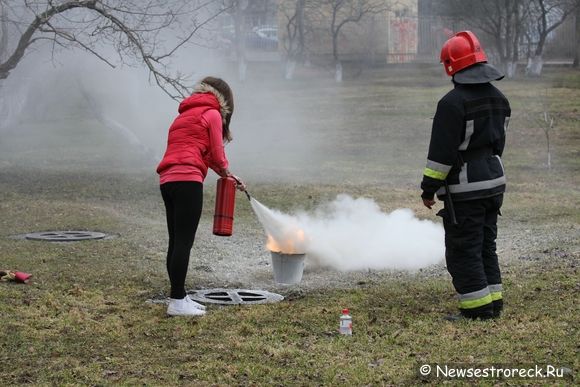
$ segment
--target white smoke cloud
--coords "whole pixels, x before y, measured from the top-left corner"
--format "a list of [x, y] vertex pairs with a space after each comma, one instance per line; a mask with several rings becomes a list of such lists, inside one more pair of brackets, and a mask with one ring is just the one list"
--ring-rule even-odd
[[[398, 209], [390, 213], [382, 212], [379, 207], [373, 200], [365, 198], [353, 198], [347, 195], [341, 194], [333, 201], [319, 207], [312, 213], [301, 212], [291, 215], [272, 210], [252, 198], [252, 206], [265, 230], [280, 246], [300, 246], [311, 264], [332, 268], [341, 271], [396, 269], [413, 271], [440, 262], [444, 256], [444, 231], [441, 225], [428, 220], [417, 219], [411, 209]], [[296, 230], [303, 230], [305, 238], [303, 242], [299, 240], [289, 240], [300, 235]]]

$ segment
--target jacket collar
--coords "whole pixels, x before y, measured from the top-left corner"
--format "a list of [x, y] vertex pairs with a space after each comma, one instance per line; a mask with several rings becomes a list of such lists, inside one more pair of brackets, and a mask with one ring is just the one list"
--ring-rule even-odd
[[201, 82], [196, 84], [194, 88], [194, 93], [210, 93], [216, 97], [220, 106], [220, 112], [223, 119], [225, 119], [227, 115], [231, 112], [231, 110], [226, 101], [225, 97], [216, 89], [210, 85], [206, 83]]
[[478, 63], [471, 66], [454, 74], [453, 81], [458, 84], [472, 84], [487, 83], [493, 81], [498, 81], [504, 78], [504, 74], [499, 70], [492, 65], [487, 63]]

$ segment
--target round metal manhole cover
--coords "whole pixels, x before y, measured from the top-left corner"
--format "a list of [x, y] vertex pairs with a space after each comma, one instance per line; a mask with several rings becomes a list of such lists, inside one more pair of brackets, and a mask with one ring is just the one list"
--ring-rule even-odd
[[62, 242], [77, 241], [89, 240], [104, 239], [107, 235], [101, 232], [85, 231], [47, 231], [45, 232], [37, 232], [26, 234], [25, 239], [40, 241]]
[[231, 289], [207, 289], [205, 290], [200, 290], [190, 294], [190, 297], [196, 301], [201, 303], [222, 304], [227, 305], [250, 304], [260, 304], [280, 302], [285, 298], [281, 295], [261, 290]]

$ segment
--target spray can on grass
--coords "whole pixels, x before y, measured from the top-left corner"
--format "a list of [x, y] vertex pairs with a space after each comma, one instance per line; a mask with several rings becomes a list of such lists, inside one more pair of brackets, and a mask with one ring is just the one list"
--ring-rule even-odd
[[342, 314], [340, 317], [339, 333], [342, 335], [352, 335], [352, 318], [349, 313], [349, 310], [345, 308], [345, 309], [342, 310]]

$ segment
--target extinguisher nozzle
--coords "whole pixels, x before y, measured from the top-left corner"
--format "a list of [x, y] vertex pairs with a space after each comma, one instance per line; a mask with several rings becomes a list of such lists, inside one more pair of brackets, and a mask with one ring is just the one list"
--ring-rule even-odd
[[251, 197], [248, 191], [246, 189], [244, 192], [249, 201], [251, 201]]

